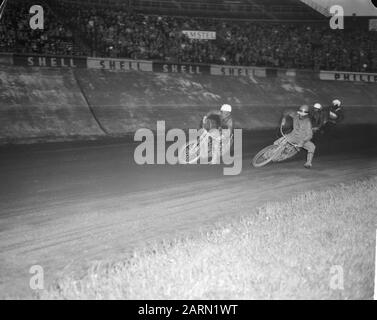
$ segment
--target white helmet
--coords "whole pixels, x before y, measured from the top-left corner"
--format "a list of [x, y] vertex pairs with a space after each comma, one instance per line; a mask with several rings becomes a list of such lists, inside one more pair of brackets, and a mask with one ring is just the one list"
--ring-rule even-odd
[[222, 105], [220, 110], [224, 112], [231, 112], [232, 110], [232, 109], [231, 105], [227, 104], [224, 104]]
[[318, 103], [315, 103], [313, 107], [314, 107], [314, 109], [322, 110], [320, 109], [322, 109], [322, 105]]
[[332, 104], [335, 106], [340, 106], [341, 105], [341, 101], [337, 99], [336, 99], [332, 101]]

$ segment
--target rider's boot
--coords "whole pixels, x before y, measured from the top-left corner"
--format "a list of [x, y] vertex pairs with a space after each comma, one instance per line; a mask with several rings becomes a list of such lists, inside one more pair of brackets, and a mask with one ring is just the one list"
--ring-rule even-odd
[[315, 153], [309, 152], [307, 154], [307, 160], [304, 166], [306, 168], [310, 169], [312, 166], [312, 162], [314, 154]]

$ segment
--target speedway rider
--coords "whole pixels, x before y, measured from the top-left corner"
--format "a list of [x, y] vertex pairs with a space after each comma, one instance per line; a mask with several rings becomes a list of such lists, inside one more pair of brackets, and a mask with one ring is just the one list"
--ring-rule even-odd
[[315, 103], [311, 109], [309, 113], [309, 116], [312, 123], [313, 131], [315, 133], [319, 131], [323, 133], [322, 129], [325, 124], [327, 123], [329, 116], [328, 117], [329, 112], [325, 109], [324, 109], [320, 103]]
[[310, 118], [312, 122], [313, 130], [314, 133], [318, 131], [324, 134], [324, 130], [333, 127], [338, 123], [344, 119], [344, 114], [343, 110], [341, 106], [341, 102], [336, 98], [332, 103], [332, 105], [328, 107], [324, 108], [321, 104], [317, 103], [314, 104], [310, 111]]
[[[315, 146], [311, 140], [313, 136], [312, 124], [309, 115], [309, 105], [302, 105], [297, 112], [291, 111], [285, 112], [282, 122], [282, 126], [284, 126], [286, 122], [287, 115], [293, 119], [293, 129], [290, 133], [286, 135], [288, 141], [303, 149], [307, 150], [307, 160], [304, 166], [308, 169], [312, 167], [312, 162], [315, 150]], [[275, 143], [279, 143], [280, 139], [275, 142]]]
[[342, 121], [344, 120], [344, 113], [340, 100], [336, 99], [335, 99], [329, 107], [325, 108], [325, 112], [327, 117], [327, 120], [323, 127], [323, 131], [327, 133], [329, 137], [333, 135], [335, 133], [334, 130], [337, 124]]
[[[211, 131], [211, 136], [214, 138], [213, 141], [219, 142], [222, 134], [222, 129], [229, 129], [229, 138], [233, 131], [233, 120], [231, 115], [232, 109], [231, 105], [227, 104], [223, 104], [219, 110], [214, 110], [207, 113], [203, 118], [201, 126], [208, 131], [212, 129], [218, 129]], [[220, 151], [220, 143], [213, 143], [213, 153], [212, 162], [213, 164], [218, 163], [219, 159]]]
[[341, 101], [337, 99], [336, 99], [332, 101], [332, 105], [328, 107], [329, 115], [329, 122], [333, 124], [337, 124], [343, 120], [344, 118], [344, 112], [342, 107], [341, 106]]

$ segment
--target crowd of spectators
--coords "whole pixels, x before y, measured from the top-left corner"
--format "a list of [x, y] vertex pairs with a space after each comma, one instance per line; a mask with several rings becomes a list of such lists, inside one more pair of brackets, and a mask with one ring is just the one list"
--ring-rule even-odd
[[[320, 23], [256, 22], [228, 21], [216, 19], [146, 15], [136, 14], [125, 11], [106, 9], [84, 9], [80, 7], [73, 8], [66, 8], [66, 15], [70, 20], [70, 25], [77, 25], [78, 31], [87, 42], [94, 55], [110, 57], [120, 57], [136, 59], [151, 59], [171, 61], [265, 66], [289, 68], [323, 69], [330, 70], [370, 71], [377, 71], [377, 32], [370, 32], [362, 29], [342, 30], [332, 30], [327, 23]], [[181, 30], [195, 30], [216, 31], [216, 40], [192, 40], [183, 34]]]
[[[217, 19], [145, 15], [113, 9], [100, 9], [68, 6], [60, 5], [59, 16], [64, 18], [65, 25], [74, 28], [76, 34], [89, 50], [88, 54], [105, 57], [140, 59], [151, 59], [167, 61], [207, 63], [293, 68], [360, 71], [377, 71], [377, 32], [359, 29], [345, 30], [331, 30], [328, 24], [312, 23], [226, 21]], [[8, 48], [16, 46], [30, 52], [47, 53], [72, 54], [72, 32], [56, 20], [46, 21], [47, 30], [43, 32], [29, 30], [25, 12], [8, 13], [5, 19], [0, 25], [0, 41]], [[216, 31], [216, 40], [191, 40], [181, 30], [195, 30]]]
[[34, 30], [30, 27], [29, 22], [32, 16], [29, 12], [30, 7], [34, 5], [36, 1], [26, 0], [21, 1], [8, 1], [3, 14], [0, 24], [0, 51], [4, 51], [22, 53], [50, 54], [55, 55], [67, 55], [82, 54], [82, 52], [74, 50], [74, 41], [71, 29], [65, 27], [63, 23], [59, 21], [49, 7], [43, 6], [44, 12], [44, 30]]

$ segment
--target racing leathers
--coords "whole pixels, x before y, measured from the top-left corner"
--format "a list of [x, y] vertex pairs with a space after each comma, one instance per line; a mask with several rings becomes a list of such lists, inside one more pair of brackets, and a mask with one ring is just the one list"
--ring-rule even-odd
[[[211, 132], [213, 149], [212, 156], [212, 163], [214, 164], [219, 162], [220, 154], [220, 143], [225, 143], [222, 140], [222, 129], [229, 129], [229, 135], [231, 135], [233, 131], [233, 120], [230, 112], [227, 112], [216, 110], [213, 111], [211, 111], [204, 117], [203, 126], [205, 129]], [[210, 130], [212, 129], [218, 129], [216, 130]]]
[[206, 120], [208, 120], [204, 126], [205, 126], [207, 130], [214, 129], [229, 129], [231, 133], [233, 130], [233, 122], [232, 117], [230, 112], [223, 112], [218, 110], [214, 110], [207, 113], [206, 117], [205, 115]]
[[[290, 133], [286, 135], [288, 141], [303, 149], [307, 150], [307, 160], [304, 167], [310, 168], [312, 166], [312, 162], [315, 150], [315, 145], [311, 140], [313, 136], [312, 124], [310, 119], [308, 115], [306, 116], [299, 116], [295, 111], [289, 111], [283, 114], [285, 117], [290, 116], [293, 120], [293, 129]], [[279, 144], [282, 138], [274, 142]]]
[[318, 110], [313, 108], [313, 109], [310, 110], [310, 112], [309, 116], [312, 124], [313, 132], [321, 131], [321, 130], [323, 127], [328, 121], [329, 115], [328, 117], [329, 113], [326, 109], [322, 109]]
[[342, 107], [340, 106], [331, 105], [327, 107], [323, 110], [326, 112], [327, 120], [327, 121], [323, 127], [324, 132], [327, 133], [328, 137], [333, 137], [336, 133], [335, 129], [338, 124], [342, 121], [344, 120], [344, 112]]
[[342, 107], [340, 106], [336, 106], [332, 105], [328, 107], [328, 111], [329, 115], [328, 115], [330, 124], [331, 123], [336, 124], [344, 120], [344, 112]]

